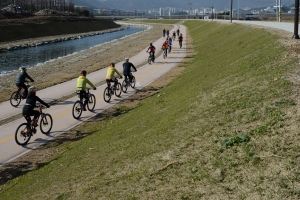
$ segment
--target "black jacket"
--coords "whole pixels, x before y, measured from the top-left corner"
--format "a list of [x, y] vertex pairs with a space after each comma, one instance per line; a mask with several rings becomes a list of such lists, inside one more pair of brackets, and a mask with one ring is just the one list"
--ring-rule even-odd
[[20, 73], [19, 73], [16, 80], [16, 84], [24, 84], [24, 83], [27, 77], [30, 81], [34, 82], [34, 80], [26, 73], [28, 72], [22, 72]]
[[123, 75], [129, 75], [131, 71], [132, 70], [130, 70], [132, 66], [134, 70], [137, 71], [134, 65], [130, 62], [126, 62], [124, 63], [123, 64]]

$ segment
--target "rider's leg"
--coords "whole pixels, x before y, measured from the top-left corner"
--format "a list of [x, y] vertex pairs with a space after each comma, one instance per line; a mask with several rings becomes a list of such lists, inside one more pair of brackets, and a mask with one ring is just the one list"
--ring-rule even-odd
[[40, 112], [36, 110], [33, 110], [32, 112], [34, 116], [33, 121], [33, 123], [32, 124], [36, 127], [38, 123], [38, 120], [37, 122], [39, 115], [40, 117]]

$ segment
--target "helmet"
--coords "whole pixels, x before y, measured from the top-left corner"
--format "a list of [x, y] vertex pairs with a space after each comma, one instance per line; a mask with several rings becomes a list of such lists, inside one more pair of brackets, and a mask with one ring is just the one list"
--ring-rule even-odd
[[19, 70], [22, 71], [22, 70], [25, 71], [26, 69], [26, 67], [20, 67]]
[[85, 76], [86, 76], [87, 72], [84, 70], [80, 72], [82, 73], [81, 74]]
[[125, 61], [129, 61], [129, 58], [125, 58]]
[[32, 86], [28, 88], [28, 91], [31, 93], [33, 93], [37, 91], [37, 88], [33, 86]]

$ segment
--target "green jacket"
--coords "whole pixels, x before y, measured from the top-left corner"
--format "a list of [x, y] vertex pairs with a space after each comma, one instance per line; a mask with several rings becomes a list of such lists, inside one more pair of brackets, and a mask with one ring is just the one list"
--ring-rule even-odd
[[79, 76], [77, 80], [77, 83], [76, 90], [84, 90], [85, 92], [86, 88], [86, 84], [88, 83], [92, 88], [96, 88], [95, 87], [85, 76]]

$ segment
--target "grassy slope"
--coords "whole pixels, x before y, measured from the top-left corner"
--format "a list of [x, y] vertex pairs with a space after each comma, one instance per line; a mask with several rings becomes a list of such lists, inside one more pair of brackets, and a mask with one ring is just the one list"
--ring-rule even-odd
[[63, 21], [59, 21], [59, 17], [56, 21], [44, 20], [46, 22], [40, 22], [32, 20], [25, 23], [25, 22], [18, 24], [11, 24], [13, 23], [8, 24], [0, 25], [0, 42], [6, 42], [25, 39], [31, 38], [51, 36], [69, 34], [73, 34], [84, 33], [94, 31], [98, 31], [120, 27], [121, 26], [110, 20], [90, 19], [74, 18], [73, 21], [69, 20]]
[[[112, 116], [104, 119], [101, 116], [81, 127], [76, 133], [85, 137], [78, 141], [66, 142], [56, 147], [58, 152], [53, 159], [39, 165], [39, 169], [28, 173], [13, 180], [4, 186], [0, 193], [1, 199], [137, 199], [224, 199], [279, 199], [285, 197], [295, 199], [299, 193], [299, 183], [297, 142], [288, 124], [295, 113], [289, 112], [295, 108], [295, 102], [291, 97], [291, 85], [285, 77], [293, 68], [293, 59], [283, 57], [285, 49], [277, 42], [277, 38], [264, 30], [232, 24], [223, 24], [208, 22], [192, 21], [185, 23], [193, 40], [187, 51], [191, 52], [193, 46], [194, 52], [192, 61], [184, 64], [184, 72], [156, 94], [142, 101], [135, 108], [119, 107]], [[242, 135], [250, 136], [250, 141], [243, 143], [237, 140], [231, 140], [233, 145], [221, 149], [221, 142]], [[48, 144], [49, 147], [57, 144]]]

